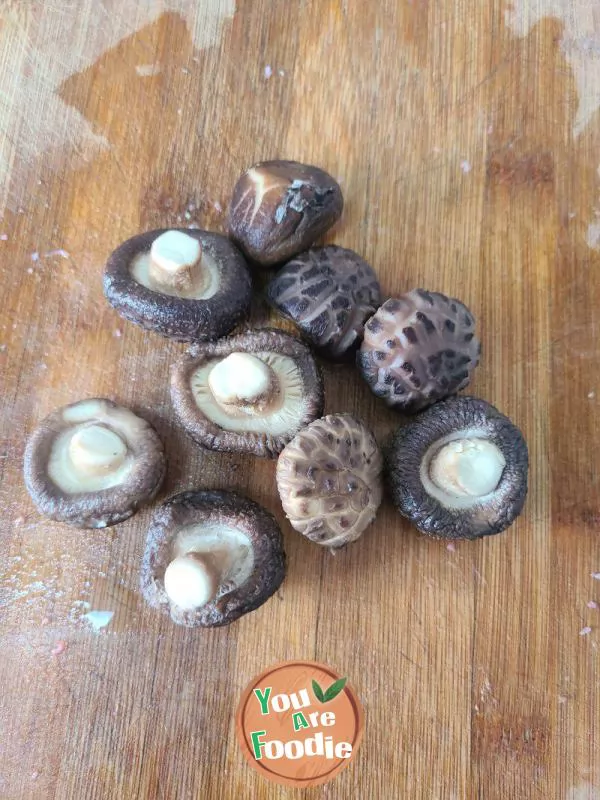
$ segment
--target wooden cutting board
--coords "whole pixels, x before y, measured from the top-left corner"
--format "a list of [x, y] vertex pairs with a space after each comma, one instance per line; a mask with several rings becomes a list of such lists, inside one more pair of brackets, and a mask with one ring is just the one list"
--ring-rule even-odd
[[[600, 798], [600, 609], [599, 403], [600, 263], [600, 13], [588, 0], [513, 0], [512, 5], [479, 0], [350, 1], [118, 0], [43, 3], [2, 0], [0, 10], [0, 260], [2, 276], [0, 338], [0, 609], [0, 797], [4, 800], [317, 798], [481, 800], [536, 798]], [[506, 534], [453, 548], [420, 536], [385, 502], [373, 527], [355, 544], [334, 557], [293, 532], [276, 498], [273, 462], [200, 452], [172, 419], [167, 369], [183, 348], [123, 322], [103, 300], [100, 273], [109, 251], [128, 236], [153, 227], [195, 225], [224, 232], [228, 199], [239, 172], [256, 160], [277, 156], [320, 164], [340, 180], [346, 199], [344, 217], [327, 239], [359, 251], [377, 270], [386, 296], [420, 286], [461, 297], [476, 314], [485, 353], [470, 390], [495, 404], [523, 428], [531, 450], [531, 492], [524, 516]], [[283, 525], [290, 574], [275, 599], [226, 630], [180, 630], [145, 607], [138, 592], [138, 573], [150, 509], [110, 531], [75, 531], [39, 517], [24, 489], [20, 472], [25, 437], [42, 417], [61, 404], [96, 395], [113, 397], [153, 421], [165, 442], [171, 468], [161, 497], [192, 486], [242, 490], [274, 512]], [[367, 731], [357, 759], [331, 785], [302, 792], [268, 784], [245, 764], [235, 738], [234, 710], [248, 680], [276, 661], [314, 658], [349, 676], [364, 705]], [[328, 412], [356, 412], [383, 440], [401, 421], [374, 398], [351, 367], [325, 367]], [[84, 615], [90, 611], [112, 612], [110, 623], [96, 630]], [[253, 323], [273, 321], [257, 300]]]

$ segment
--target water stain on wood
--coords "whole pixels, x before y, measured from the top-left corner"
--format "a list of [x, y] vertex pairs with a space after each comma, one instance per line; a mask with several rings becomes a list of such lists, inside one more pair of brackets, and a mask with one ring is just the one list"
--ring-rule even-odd
[[550, 743], [550, 727], [549, 722], [546, 718], [538, 716], [528, 717], [516, 717], [512, 715], [505, 717], [499, 712], [494, 711], [481, 714], [477, 712], [472, 719], [472, 746], [475, 757], [487, 759], [498, 755], [510, 758], [525, 758], [544, 763], [547, 756]]
[[524, 187], [535, 188], [546, 185], [552, 186], [555, 181], [554, 158], [550, 151], [540, 152], [536, 151], [520, 154], [511, 149], [506, 148], [492, 152], [488, 158], [487, 167], [487, 175], [491, 183], [516, 187]]

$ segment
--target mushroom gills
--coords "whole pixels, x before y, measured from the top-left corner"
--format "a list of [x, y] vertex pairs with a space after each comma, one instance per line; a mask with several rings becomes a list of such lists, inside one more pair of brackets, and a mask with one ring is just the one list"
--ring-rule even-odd
[[133, 278], [147, 289], [171, 296], [194, 300], [207, 299], [215, 295], [219, 287], [219, 267], [206, 248], [202, 248], [197, 239], [180, 231], [169, 230], [159, 236], [153, 241], [150, 251], [141, 252], [131, 262], [130, 271]]
[[[276, 437], [297, 430], [309, 403], [309, 399], [305, 397], [302, 376], [293, 358], [272, 352], [256, 352], [248, 355], [265, 366], [252, 371], [251, 386], [244, 386], [245, 373], [239, 372], [237, 377], [230, 374], [226, 382], [217, 380], [222, 367], [231, 356], [224, 359], [213, 359], [204, 363], [191, 374], [190, 381], [195, 402], [210, 421], [225, 430], [240, 432], [268, 433]], [[255, 395], [259, 388], [265, 385], [267, 374], [278, 390], [266, 395], [267, 401], [262, 408], [248, 409], [248, 403], [237, 406], [221, 401], [233, 389], [241, 398], [245, 394], [265, 398], [265, 394]], [[217, 394], [211, 388], [216, 388]]]
[[166, 569], [164, 577], [165, 592], [170, 601], [184, 610], [192, 610], [201, 607], [209, 602], [242, 586], [251, 576], [254, 566], [254, 557], [252, 545], [248, 536], [238, 529], [218, 524], [207, 523], [188, 526], [181, 529], [174, 538], [172, 545], [172, 559]]
[[434, 443], [425, 454], [421, 466], [421, 479], [427, 492], [441, 503], [448, 508], [463, 509], [469, 508], [482, 501], [496, 490], [500, 483], [506, 464], [506, 460], [501, 450], [492, 442], [483, 430], [472, 429], [458, 431]]
[[70, 494], [99, 491], [113, 487], [122, 483], [132, 468], [132, 463], [126, 442], [112, 427], [93, 421], [89, 424], [81, 424], [60, 433], [56, 438], [52, 447], [48, 464], [48, 476], [63, 491]]

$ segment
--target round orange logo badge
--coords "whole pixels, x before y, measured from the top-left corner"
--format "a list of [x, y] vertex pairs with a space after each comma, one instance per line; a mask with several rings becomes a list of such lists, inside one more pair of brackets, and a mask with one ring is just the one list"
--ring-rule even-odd
[[293, 661], [275, 665], [256, 677], [244, 691], [237, 711], [236, 732], [243, 752], [250, 765], [266, 778], [274, 782], [295, 787], [311, 787], [331, 781], [355, 756], [362, 738], [364, 719], [360, 701], [345, 677], [338, 674], [328, 666], [308, 661]]

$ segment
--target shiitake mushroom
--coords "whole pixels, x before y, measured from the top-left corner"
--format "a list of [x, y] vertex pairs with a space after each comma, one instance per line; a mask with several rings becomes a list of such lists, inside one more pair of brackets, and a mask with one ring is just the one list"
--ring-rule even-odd
[[213, 340], [228, 334], [249, 312], [251, 301], [251, 279], [244, 257], [226, 237], [207, 231], [187, 229], [161, 229], [140, 234], [131, 238], [119, 246], [110, 256], [105, 267], [103, 286], [106, 299], [124, 318], [144, 328], [180, 342]]
[[175, 623], [192, 627], [215, 627], [229, 624], [243, 615], [260, 607], [276, 592], [285, 577], [286, 560], [281, 531], [274, 517], [265, 509], [245, 496], [230, 491], [199, 490], [183, 492], [172, 497], [157, 508], [148, 531], [141, 572], [141, 592], [149, 605], [168, 614]]
[[382, 456], [374, 436], [361, 420], [347, 414], [333, 414], [316, 420], [298, 433], [280, 454], [277, 464], [276, 477], [279, 495], [285, 512], [293, 528], [314, 542], [335, 549], [358, 539], [375, 517], [382, 498]]
[[354, 251], [334, 245], [311, 249], [286, 263], [269, 284], [266, 291], [268, 302], [285, 317], [294, 321], [310, 344], [322, 355], [332, 360], [345, 360], [354, 354], [362, 339], [365, 321], [375, 312], [380, 302], [380, 287], [375, 273], [371, 266]]
[[473, 371], [479, 363], [481, 347], [475, 332], [475, 321], [469, 309], [460, 301], [442, 294], [421, 289], [416, 289], [396, 298], [388, 299], [366, 323], [361, 348], [357, 355], [357, 366], [372, 392], [393, 409], [407, 413], [414, 413], [441, 399], [456, 393], [468, 385]]
[[103, 398], [89, 398], [60, 408], [44, 419], [29, 438], [25, 451], [24, 466], [25, 484], [38, 509], [47, 517], [84, 528], [101, 528], [114, 525], [128, 518], [155, 496], [165, 475], [166, 463], [162, 443], [152, 426], [128, 409]]
[[309, 349], [297, 338], [275, 329], [250, 331], [212, 343], [199, 344], [192, 347], [173, 365], [171, 373], [171, 399], [178, 419], [192, 439], [205, 448], [218, 451], [247, 453], [274, 458], [298, 431], [321, 414], [323, 406], [323, 387], [320, 371]]
[[246, 256], [262, 266], [267, 267], [283, 262], [311, 246], [316, 239], [327, 231], [340, 218], [343, 207], [343, 197], [340, 187], [333, 177], [318, 167], [285, 160], [274, 160], [257, 163], [245, 172], [235, 184], [229, 212], [229, 234]]
[[526, 499], [528, 483], [528, 449], [521, 431], [492, 405], [483, 400], [471, 397], [454, 397], [438, 403], [421, 413], [397, 431], [386, 457], [387, 476], [392, 498], [399, 511], [424, 533], [434, 537], [452, 539], [472, 539], [501, 532], [510, 526], [521, 512]]

